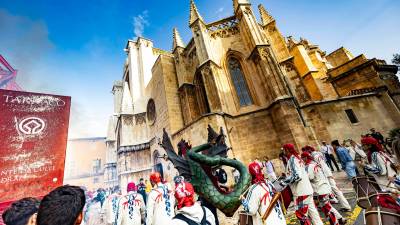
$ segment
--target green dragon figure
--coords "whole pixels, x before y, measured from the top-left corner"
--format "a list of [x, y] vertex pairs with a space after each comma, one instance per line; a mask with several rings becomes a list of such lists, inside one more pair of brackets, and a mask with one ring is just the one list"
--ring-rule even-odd
[[[172, 146], [170, 139], [164, 128], [163, 140], [161, 145], [166, 151], [168, 155], [168, 159], [172, 162], [179, 173], [182, 176], [193, 185], [197, 194], [209, 203], [219, 209], [227, 216], [233, 216], [233, 215], [241, 204], [240, 197], [250, 184], [251, 180], [250, 174], [248, 172], [246, 166], [239, 161], [227, 158], [227, 151], [229, 150], [225, 143], [223, 131], [218, 134], [208, 125], [208, 143], [189, 149], [180, 150], [178, 156]], [[233, 190], [228, 190], [221, 188], [217, 177], [214, 175], [216, 170], [221, 169], [222, 166], [229, 166], [237, 169], [240, 173], [240, 178], [238, 183], [234, 186]], [[190, 148], [187, 143], [182, 140], [178, 146], [182, 146], [182, 141], [184, 146]], [[185, 150], [187, 151], [185, 155]]]

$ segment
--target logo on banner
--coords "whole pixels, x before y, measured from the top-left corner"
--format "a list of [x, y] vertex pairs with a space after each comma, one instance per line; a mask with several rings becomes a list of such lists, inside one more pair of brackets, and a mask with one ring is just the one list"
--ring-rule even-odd
[[23, 133], [27, 135], [36, 135], [41, 133], [44, 129], [46, 124], [45, 123], [43, 120], [37, 117], [28, 117], [19, 122], [18, 126], [18, 130]]

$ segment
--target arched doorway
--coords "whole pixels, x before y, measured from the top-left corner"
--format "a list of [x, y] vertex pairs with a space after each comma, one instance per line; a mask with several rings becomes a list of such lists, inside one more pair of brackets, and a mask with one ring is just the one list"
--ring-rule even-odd
[[154, 172], [159, 172], [162, 178], [163, 176], [164, 178], [163, 171], [163, 167], [161, 161], [160, 155], [158, 151], [159, 150], [155, 150], [153, 154], [153, 160], [154, 164], [153, 169]]

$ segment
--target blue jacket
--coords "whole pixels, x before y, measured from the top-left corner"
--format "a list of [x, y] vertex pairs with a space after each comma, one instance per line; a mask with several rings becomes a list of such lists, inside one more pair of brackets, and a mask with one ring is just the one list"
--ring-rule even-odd
[[349, 162], [353, 161], [350, 155], [348, 150], [345, 148], [341, 146], [336, 149], [336, 153], [339, 159], [343, 169], [346, 168], [346, 164]]

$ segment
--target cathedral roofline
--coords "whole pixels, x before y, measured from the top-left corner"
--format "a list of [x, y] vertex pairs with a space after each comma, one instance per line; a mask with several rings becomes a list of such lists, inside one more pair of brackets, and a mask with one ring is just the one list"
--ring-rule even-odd
[[157, 58], [152, 66], [151, 70], [153, 74], [153, 70], [154, 70], [156, 65], [160, 63], [161, 57], [168, 57], [174, 59], [174, 54], [173, 56], [170, 52], [169, 54], [159, 54], [157, 57]]
[[127, 40], [127, 45], [126, 43], [125, 49], [128, 49], [130, 41], [131, 42], [136, 44], [141, 40], [145, 40], [150, 42], [153, 43], [153, 41], [151, 39], [143, 37], [137, 37], [136, 40], [130, 39]]
[[[329, 70], [328, 71], [329, 79], [328, 77], [327, 81], [332, 82], [340, 79], [355, 71], [359, 70], [366, 67], [370, 65], [372, 65], [376, 68], [381, 69], [385, 71], [389, 71], [395, 73], [395, 75], [398, 71], [394, 69], [398, 67], [394, 65], [386, 65], [381, 63], [382, 60], [377, 59], [375, 58], [371, 59], [367, 59], [364, 54], [361, 54], [356, 57], [336, 67]], [[334, 76], [331, 76], [332, 72], [339, 71], [348, 65], [354, 63], [358, 62], [356, 61], [360, 61], [360, 63], [354, 67], [350, 67], [352, 68]]]
[[216, 21], [208, 23], [207, 25], [206, 23], [206, 27], [208, 27], [220, 24], [220, 23], [224, 23], [225, 22], [233, 19], [237, 17], [235, 15], [231, 15], [231, 16], [226, 17]]
[[351, 52], [343, 46], [340, 47], [326, 55], [328, 56], [333, 54], [341, 50], [345, 50], [343, 51], [347, 52], [351, 54]]

